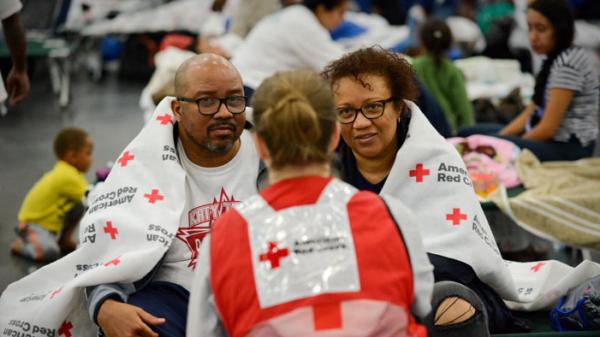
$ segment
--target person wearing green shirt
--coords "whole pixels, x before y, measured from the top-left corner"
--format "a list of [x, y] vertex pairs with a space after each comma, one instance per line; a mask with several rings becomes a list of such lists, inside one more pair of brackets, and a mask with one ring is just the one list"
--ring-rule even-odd
[[413, 66], [419, 78], [441, 107], [448, 122], [454, 134], [461, 127], [475, 124], [474, 114], [472, 105], [467, 95], [464, 78], [463, 74], [457, 66], [445, 56], [445, 52], [449, 49], [452, 43], [452, 35], [448, 26], [444, 21], [437, 19], [432, 19], [424, 24], [420, 32], [421, 41], [425, 50], [425, 55], [415, 58], [413, 62]]

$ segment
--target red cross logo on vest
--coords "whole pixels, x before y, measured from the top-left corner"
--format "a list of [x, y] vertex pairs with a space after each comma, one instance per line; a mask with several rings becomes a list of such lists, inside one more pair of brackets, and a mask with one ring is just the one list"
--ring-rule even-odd
[[534, 272], [538, 272], [543, 265], [544, 267], [545, 263], [543, 262], [538, 262], [538, 263], [531, 267], [530, 270]]
[[121, 167], [126, 167], [129, 161], [134, 159], [136, 157], [129, 152], [130, 151], [125, 151], [122, 156], [118, 159], [118, 163], [119, 163]]
[[67, 337], [72, 337], [71, 330], [73, 327], [72, 323], [67, 321], [64, 321], [60, 327], [58, 331], [58, 334]]
[[147, 198], [149, 203], [153, 204], [158, 200], [164, 200], [164, 196], [160, 194], [158, 189], [152, 189], [151, 193], [149, 194], [144, 194], [144, 197]]
[[280, 259], [281, 259], [289, 255], [289, 252], [287, 248], [279, 248], [276, 242], [269, 241], [268, 246], [268, 252], [260, 254], [259, 259], [261, 262], [270, 261], [270, 269], [277, 269], [280, 265]]
[[467, 219], [467, 215], [465, 214], [461, 214], [459, 208], [453, 208], [453, 213], [449, 214], [446, 214], [446, 220], [451, 220], [453, 225], [459, 225], [462, 220], [466, 220]]
[[103, 228], [104, 232], [104, 233], [109, 234], [112, 240], [115, 240], [118, 233], [118, 228], [113, 227], [112, 225], [112, 221], [107, 221], [106, 224], [107, 225]]
[[161, 122], [160, 123], [161, 125], [165, 125], [169, 123], [173, 124], [172, 118], [169, 114], [166, 114], [155, 117], [157, 118], [155, 119]]
[[117, 266], [121, 261], [120, 260], [118, 256], [117, 258], [115, 258], [105, 263], [104, 264], [105, 267], [107, 267], [111, 265]]
[[424, 169], [422, 163], [418, 163], [415, 168], [415, 169], [409, 171], [409, 176], [411, 177], [415, 177], [417, 183], [423, 182], [423, 177], [426, 176], [430, 175], [430, 170], [428, 169]]
[[50, 296], [50, 299], [52, 299], [62, 291], [62, 287], [61, 287], [57, 289], [52, 292]]

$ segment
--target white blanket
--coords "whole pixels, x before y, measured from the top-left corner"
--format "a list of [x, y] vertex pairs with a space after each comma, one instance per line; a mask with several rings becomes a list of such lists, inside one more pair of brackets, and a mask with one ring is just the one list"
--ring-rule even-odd
[[69, 337], [96, 336], [97, 330], [89, 318], [85, 306], [84, 287], [115, 282], [133, 282], [140, 279], [152, 269], [167, 250], [179, 224], [179, 220], [184, 204], [184, 188], [185, 174], [179, 163], [173, 137], [173, 116], [170, 109], [171, 98], [166, 98], [158, 106], [151, 120], [121, 154], [107, 180], [90, 199], [90, 206], [80, 225], [80, 248], [67, 256], [47, 266], [8, 286], [0, 299], [0, 331], [9, 336], [57, 336]]
[[561, 296], [587, 279], [600, 273], [600, 266], [587, 260], [575, 269], [557, 261], [549, 261], [524, 263], [504, 261], [501, 256], [489, 225], [474, 192], [465, 166], [457, 151], [438, 134], [415, 104], [406, 101], [412, 113], [407, 139], [397, 153], [394, 164], [381, 193], [393, 195], [401, 200], [415, 213], [420, 225], [426, 251], [465, 262], [473, 268], [479, 278], [494, 289], [504, 299], [509, 301], [512, 308], [523, 310], [535, 310], [549, 307]]

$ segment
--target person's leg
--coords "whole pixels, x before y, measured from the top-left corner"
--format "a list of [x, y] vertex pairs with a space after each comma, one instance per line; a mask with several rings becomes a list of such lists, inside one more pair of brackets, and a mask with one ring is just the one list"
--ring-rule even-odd
[[450, 281], [435, 282], [432, 301], [432, 312], [426, 320], [430, 337], [483, 337], [490, 336], [488, 325], [487, 313], [481, 300], [472, 290], [458, 283]]
[[543, 161], [575, 160], [592, 156], [594, 144], [590, 144], [584, 147], [574, 136], [567, 142], [559, 142], [557, 141], [543, 142], [523, 139], [523, 138], [511, 136], [496, 136], [513, 142], [522, 149], [527, 149], [534, 153], [539, 160]]
[[11, 246], [11, 252], [37, 262], [48, 262], [56, 260], [60, 257], [60, 249], [58, 245], [56, 235], [44, 228], [34, 224], [19, 224], [17, 231], [18, 236]]
[[68, 252], [72, 251], [76, 249], [76, 243], [73, 239], [73, 233], [75, 229], [79, 223], [85, 212], [85, 208], [82, 203], [77, 203], [66, 213], [60, 238], [58, 242], [60, 247], [63, 252]]
[[477, 124], [463, 127], [458, 130], [457, 135], [459, 137], [467, 137], [475, 134], [490, 135], [496, 135], [505, 125], [494, 123], [479, 123]]
[[140, 307], [149, 313], [157, 317], [166, 319], [165, 324], [150, 327], [162, 337], [185, 337], [185, 331], [187, 319], [187, 307], [189, 299], [189, 292], [184, 288], [176, 284], [168, 282], [156, 281], [158, 282], [152, 282], [137, 292], [130, 296], [126, 303]]

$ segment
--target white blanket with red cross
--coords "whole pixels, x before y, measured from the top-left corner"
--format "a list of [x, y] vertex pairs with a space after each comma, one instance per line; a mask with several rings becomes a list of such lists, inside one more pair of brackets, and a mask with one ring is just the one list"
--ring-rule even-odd
[[113, 282], [133, 282], [140, 279], [151, 270], [167, 250], [179, 224], [179, 220], [184, 204], [184, 188], [185, 174], [179, 163], [173, 137], [174, 118], [170, 109], [170, 98], [165, 98], [156, 109], [152, 118], [120, 155], [105, 183], [98, 187], [89, 201], [90, 206], [80, 224], [80, 246], [76, 251], [8, 286], [0, 298], [0, 330], [3, 336], [77, 337], [97, 335], [97, 329], [90, 319], [86, 310], [84, 287]]
[[397, 153], [395, 161], [381, 193], [392, 195], [404, 202], [415, 214], [420, 225], [426, 251], [465, 262], [473, 268], [479, 278], [498, 292], [503, 299], [510, 301], [513, 308], [524, 310], [535, 310], [550, 306], [557, 298], [587, 279], [600, 273], [599, 265], [588, 261], [574, 269], [557, 261], [549, 261], [525, 263], [511, 262], [502, 259], [490, 227], [475, 194], [465, 165], [456, 150], [439, 135], [416, 105], [411, 102], [407, 102], [412, 114], [407, 138]]

